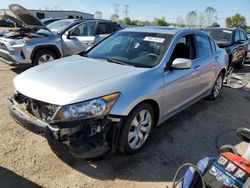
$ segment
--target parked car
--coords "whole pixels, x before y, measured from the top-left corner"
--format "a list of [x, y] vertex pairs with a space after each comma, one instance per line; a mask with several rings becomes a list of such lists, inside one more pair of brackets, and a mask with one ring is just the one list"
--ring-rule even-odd
[[221, 28], [216, 27], [212, 28], [208, 28], [204, 30], [206, 32], [216, 41], [219, 47], [224, 48], [227, 52], [229, 56], [229, 68], [232, 67], [241, 68], [243, 67], [246, 60], [248, 47], [249, 47], [249, 41], [245, 31], [239, 28]]
[[43, 18], [45, 19], [41, 19], [42, 24], [47, 25], [48, 25], [56, 21], [58, 21], [62, 19], [60, 18]]
[[15, 32], [0, 38], [0, 55], [6, 63], [11, 64], [28, 63], [32, 63], [33, 66], [47, 62], [56, 59], [77, 53], [96, 43], [106, 37], [110, 34], [120, 29], [120, 27], [117, 23], [105, 20], [85, 20], [67, 19], [56, 21], [46, 26], [44, 25], [26, 9], [18, 5], [14, 4], [9, 7], [12, 12], [29, 28], [32, 29], [28, 32]]
[[6, 19], [1, 19], [0, 22], [0, 27], [14, 27], [14, 23], [10, 20]]
[[[250, 45], [249, 45], [247, 55], [247, 59], [250, 60]], [[249, 40], [249, 44], [250, 44], [250, 35], [247, 35], [247, 36]]]
[[34, 67], [17, 76], [14, 80], [16, 91], [14, 95], [8, 99], [10, 112], [16, 121], [33, 132], [46, 134], [50, 140], [57, 140], [68, 145], [70, 153], [77, 157], [86, 158], [96, 157], [114, 151], [118, 148], [125, 153], [135, 153], [142, 149], [151, 135], [152, 129], [164, 121], [197, 101], [207, 97], [212, 100], [218, 99], [222, 86], [223, 79], [225, 75], [228, 61], [228, 55], [224, 49], [220, 49], [207, 34], [199, 30], [180, 28], [153, 28], [148, 27], [144, 28], [128, 28], [120, 31], [108, 37], [93, 47], [82, 53]]

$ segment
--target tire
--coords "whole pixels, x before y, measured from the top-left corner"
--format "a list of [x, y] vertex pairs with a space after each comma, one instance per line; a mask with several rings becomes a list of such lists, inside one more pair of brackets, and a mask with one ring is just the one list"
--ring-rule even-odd
[[[147, 103], [143, 103], [133, 109], [128, 116], [128, 117], [123, 126], [119, 142], [119, 150], [123, 153], [129, 154], [133, 154], [139, 152], [145, 145], [151, 136], [152, 130], [155, 124], [155, 114], [153, 109], [152, 106]], [[143, 121], [141, 123], [141, 115], [143, 116], [144, 113], [144, 124]], [[139, 124], [139, 127], [134, 125]]]
[[[40, 65], [41, 64], [57, 59], [57, 57], [55, 53], [51, 51], [45, 50], [39, 50], [34, 56], [33, 60], [32, 61], [32, 66]], [[42, 61], [43, 60], [45, 61]]]
[[245, 55], [240, 63], [239, 62], [236, 66], [237, 69], [242, 69], [244, 66], [246, 59], [246, 55]]
[[217, 99], [220, 95], [223, 83], [224, 75], [221, 71], [218, 76], [219, 77], [217, 77], [212, 90], [210, 95], [208, 97], [209, 100], [213, 100], [212, 101]]

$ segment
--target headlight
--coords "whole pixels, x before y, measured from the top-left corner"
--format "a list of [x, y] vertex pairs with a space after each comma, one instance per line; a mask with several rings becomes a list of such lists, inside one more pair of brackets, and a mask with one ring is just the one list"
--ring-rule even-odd
[[101, 118], [108, 114], [111, 110], [116, 101], [120, 95], [120, 93], [115, 93], [106, 96], [91, 100], [83, 102], [70, 105], [62, 106], [61, 106], [53, 119], [54, 122], [63, 121], [70, 121], [86, 119], [92, 119], [92, 118], [96, 119]]
[[12, 41], [8, 43], [12, 46], [21, 46], [25, 44], [25, 42], [23, 41]]

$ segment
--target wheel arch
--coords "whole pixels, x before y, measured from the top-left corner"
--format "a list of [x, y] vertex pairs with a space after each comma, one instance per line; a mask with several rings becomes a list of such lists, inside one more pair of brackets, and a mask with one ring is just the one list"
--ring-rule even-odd
[[57, 46], [53, 45], [40, 45], [42, 46], [38, 46], [34, 48], [31, 54], [30, 60], [33, 61], [34, 58], [37, 52], [41, 50], [50, 50], [55, 53], [58, 58], [62, 57], [62, 53], [60, 51]]
[[129, 113], [138, 106], [144, 103], [146, 103], [150, 105], [153, 109], [155, 114], [154, 113], [155, 117], [155, 125], [153, 126], [157, 126], [159, 121], [160, 115], [160, 109], [159, 105], [155, 100], [151, 99], [146, 99], [142, 101], [141, 101], [134, 105], [132, 109]]

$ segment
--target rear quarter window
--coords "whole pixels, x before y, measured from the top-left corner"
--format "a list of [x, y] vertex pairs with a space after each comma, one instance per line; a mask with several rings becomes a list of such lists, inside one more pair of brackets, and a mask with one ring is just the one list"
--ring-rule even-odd
[[212, 46], [212, 51], [215, 52], [216, 50], [216, 45], [214, 41], [210, 38], [211, 48]]

